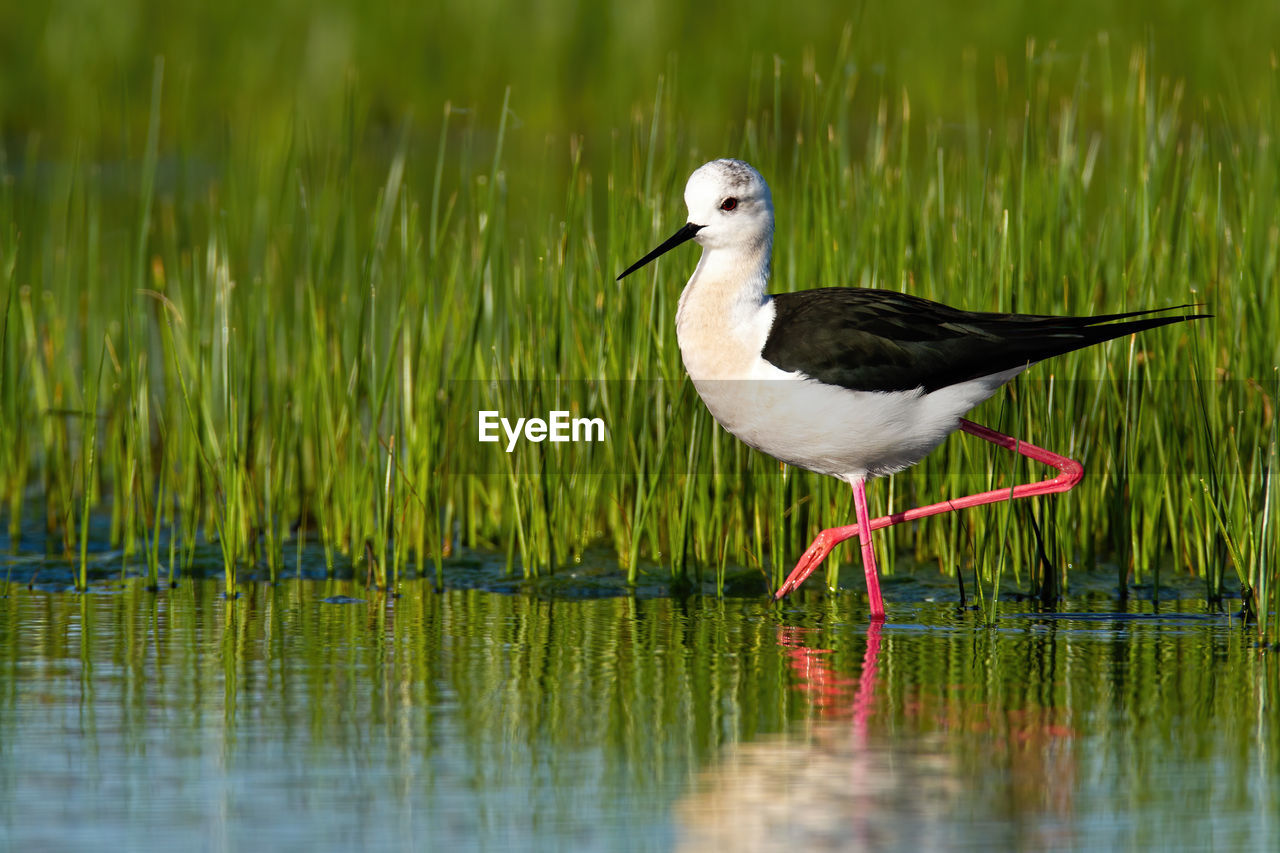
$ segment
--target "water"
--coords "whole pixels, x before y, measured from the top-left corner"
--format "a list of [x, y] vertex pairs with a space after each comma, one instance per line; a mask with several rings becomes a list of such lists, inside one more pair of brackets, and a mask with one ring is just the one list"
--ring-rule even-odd
[[0, 849], [548, 850], [1147, 849], [1273, 850], [1280, 832], [1275, 653], [1258, 648], [1236, 619], [1209, 614], [1195, 596], [1120, 606], [1111, 595], [1091, 594], [1046, 617], [1010, 602], [994, 629], [952, 604], [907, 600], [901, 584], [887, 584], [889, 623], [869, 627], [859, 595], [811, 596], [780, 607], [758, 598], [612, 596], [572, 578], [513, 593], [480, 588], [433, 592], [428, 582], [409, 582], [394, 599], [347, 581], [295, 580], [250, 584], [239, 600], [225, 600], [218, 581], [189, 579], [156, 595], [141, 580], [99, 581], [88, 595], [12, 582], [0, 602]]

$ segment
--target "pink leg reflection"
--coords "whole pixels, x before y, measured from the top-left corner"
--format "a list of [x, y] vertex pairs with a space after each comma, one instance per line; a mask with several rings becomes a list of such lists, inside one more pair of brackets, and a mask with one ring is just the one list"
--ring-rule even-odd
[[868, 626], [867, 641], [860, 677], [856, 680], [839, 676], [830, 665], [828, 659], [831, 650], [808, 647], [803, 641], [806, 630], [795, 627], [779, 626], [777, 634], [779, 645], [786, 647], [790, 666], [800, 679], [798, 687], [811, 695], [813, 703], [826, 716], [851, 717], [855, 736], [860, 745], [865, 743], [868, 724], [873, 708], [878, 678], [878, 662], [883, 624], [873, 620]]

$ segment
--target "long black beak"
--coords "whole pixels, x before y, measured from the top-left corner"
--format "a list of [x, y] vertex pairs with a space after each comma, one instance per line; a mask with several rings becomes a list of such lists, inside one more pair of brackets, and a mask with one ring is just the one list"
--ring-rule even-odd
[[691, 223], [687, 223], [661, 244], [629, 267], [618, 276], [616, 280], [620, 280], [628, 275], [644, 266], [653, 260], [681, 244], [693, 238], [703, 226]]

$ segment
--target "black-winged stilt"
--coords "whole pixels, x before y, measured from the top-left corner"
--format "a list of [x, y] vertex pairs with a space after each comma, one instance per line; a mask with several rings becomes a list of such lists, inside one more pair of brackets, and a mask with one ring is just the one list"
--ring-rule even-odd
[[[798, 587], [840, 541], [859, 535], [873, 620], [885, 616], [869, 531], [957, 509], [1072, 489], [1084, 474], [1080, 463], [966, 420], [961, 417], [1032, 363], [1134, 332], [1211, 315], [1144, 316], [1189, 306], [1088, 317], [1066, 317], [965, 311], [901, 293], [876, 289], [836, 287], [767, 295], [774, 223], [771, 193], [763, 177], [746, 162], [720, 158], [695, 170], [684, 189], [689, 222], [617, 277], [622, 278], [691, 238], [703, 246], [703, 253], [680, 298], [675, 324], [684, 366], [708, 409], [722, 426], [745, 443], [784, 462], [841, 479], [853, 487], [857, 523], [821, 531], [776, 594], [779, 598]], [[864, 481], [914, 465], [958, 429], [1058, 469], [1054, 479], [967, 496], [870, 520]]]

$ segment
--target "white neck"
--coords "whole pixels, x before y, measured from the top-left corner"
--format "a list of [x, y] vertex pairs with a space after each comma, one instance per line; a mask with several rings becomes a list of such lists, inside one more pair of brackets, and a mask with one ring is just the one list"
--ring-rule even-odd
[[676, 319], [677, 337], [687, 371], [693, 379], [738, 376], [758, 357], [772, 321], [772, 311], [766, 295], [770, 263], [771, 241], [766, 240], [749, 249], [704, 249], [696, 270], [681, 294]]

